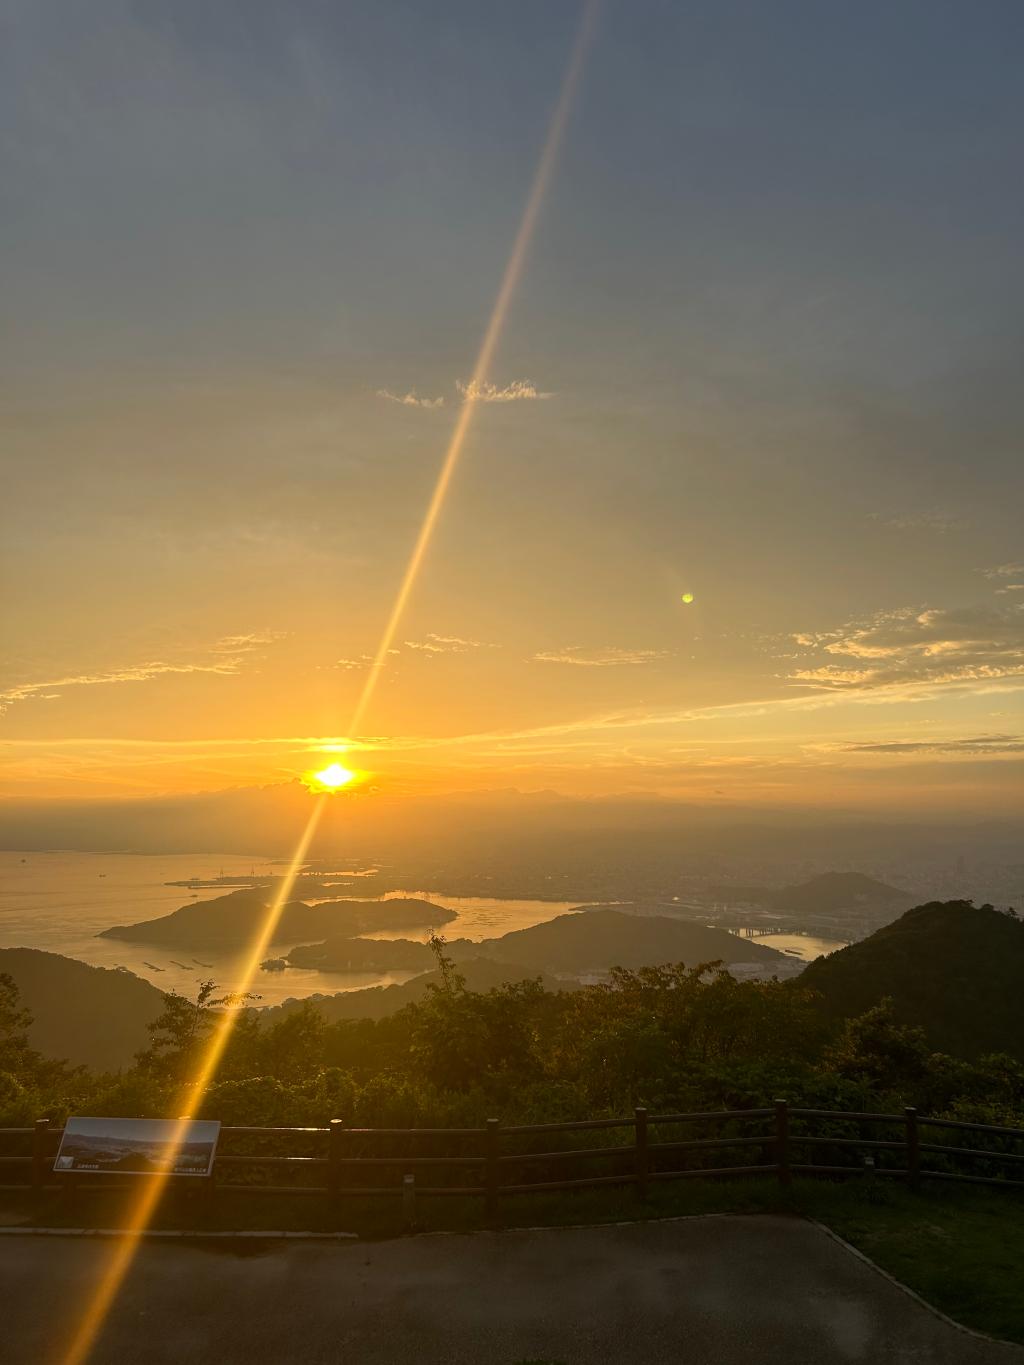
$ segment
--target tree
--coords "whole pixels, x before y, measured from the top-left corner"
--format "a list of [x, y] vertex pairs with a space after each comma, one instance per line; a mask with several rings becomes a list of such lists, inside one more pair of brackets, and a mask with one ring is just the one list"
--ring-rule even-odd
[[191, 1000], [175, 992], [164, 994], [164, 1010], [148, 1027], [153, 1040], [149, 1047], [136, 1055], [140, 1067], [156, 1074], [168, 1082], [183, 1084], [196, 1072], [202, 1050], [225, 1008], [240, 1005], [259, 997], [248, 994], [228, 994], [215, 998], [216, 982], [209, 980], [200, 983], [195, 999]]
[[13, 978], [8, 973], [0, 973], [0, 1070], [17, 1074], [25, 1071], [30, 1060], [36, 1059], [29, 1046], [27, 1031], [33, 1021], [29, 1011], [22, 1006], [19, 989]]

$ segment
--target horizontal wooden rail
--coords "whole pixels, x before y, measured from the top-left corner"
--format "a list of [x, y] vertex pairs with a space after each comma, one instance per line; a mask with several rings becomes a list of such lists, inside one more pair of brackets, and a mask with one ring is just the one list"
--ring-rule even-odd
[[387, 1157], [370, 1157], [360, 1156], [335, 1158], [333, 1162], [322, 1163], [346, 1166], [400, 1166], [454, 1166], [483, 1165], [486, 1158], [479, 1156], [427, 1156], [403, 1155]]
[[740, 1110], [730, 1110], [652, 1115], [648, 1117], [649, 1124], [668, 1124], [700, 1121], [737, 1120], [749, 1120], [773, 1117], [775, 1111], [771, 1109], [744, 1109]]
[[558, 1151], [513, 1153], [500, 1155], [497, 1159], [501, 1163], [515, 1163], [601, 1156], [611, 1156], [634, 1153], [635, 1149], [632, 1145], [613, 1147], [601, 1147], [577, 1149], [565, 1149]]
[[1024, 1188], [1024, 1181], [1011, 1180], [995, 1177], [974, 1176], [967, 1174], [949, 1172], [925, 1171], [924, 1175], [931, 1179], [947, 1180], [990, 1185], [1002, 1187]]
[[791, 1118], [822, 1118], [836, 1120], [847, 1120], [867, 1122], [881, 1122], [904, 1123], [904, 1115], [873, 1112], [853, 1111], [835, 1111], [792, 1107], [789, 1111]]
[[[423, 1136], [471, 1136], [482, 1137], [487, 1130], [482, 1128], [368, 1128], [344, 1127], [345, 1136], [394, 1136], [408, 1138]], [[506, 1132], [525, 1130], [505, 1129]]]
[[250, 1155], [218, 1154], [215, 1159], [215, 1166], [250, 1166], [289, 1165], [299, 1168], [322, 1167], [330, 1164], [328, 1158], [308, 1157], [304, 1156], [258, 1155]]
[[1009, 1136], [1024, 1141], [1024, 1129], [1012, 1127], [993, 1125], [957, 1120], [920, 1116], [917, 1122], [922, 1125]]
[[930, 1152], [975, 1158], [1014, 1162], [1024, 1162], [1024, 1153], [1014, 1153], [972, 1148], [962, 1148], [938, 1144], [920, 1143], [921, 1152]]
[[744, 1146], [766, 1146], [775, 1141], [773, 1133], [755, 1136], [718, 1138], [714, 1139], [696, 1139], [673, 1142], [665, 1142], [649, 1143], [650, 1152], [714, 1149]]
[[551, 1132], [569, 1132], [617, 1127], [631, 1127], [635, 1125], [635, 1118], [567, 1121], [560, 1123], [548, 1123], [502, 1127], [503, 1134], [510, 1135], [537, 1134]]
[[904, 1141], [836, 1137], [819, 1134], [798, 1134], [790, 1133], [789, 1142], [807, 1145], [823, 1145], [867, 1149], [902, 1150], [907, 1146]]
[[[224, 1126], [210, 1184], [197, 1177], [174, 1178], [172, 1188], [235, 1196], [259, 1195], [316, 1198], [338, 1208], [363, 1197], [401, 1199], [411, 1220], [418, 1197], [483, 1199], [487, 1222], [498, 1225], [500, 1199], [508, 1195], [563, 1192], [624, 1186], [644, 1200], [650, 1181], [770, 1176], [787, 1186], [792, 1175], [902, 1179], [913, 1189], [923, 1180], [945, 1180], [1021, 1191], [1024, 1179], [1010, 1179], [1024, 1161], [1024, 1128], [920, 1116], [910, 1107], [899, 1114], [790, 1107], [781, 1099], [773, 1107], [651, 1115], [641, 1106], [629, 1117], [502, 1126], [496, 1119], [479, 1128], [348, 1128], [340, 1118], [326, 1127]], [[54, 1172], [52, 1166], [64, 1130], [41, 1119], [34, 1127], [0, 1129], [0, 1146], [9, 1139], [25, 1147], [21, 1153], [0, 1150], [0, 1167], [25, 1176], [21, 1184], [0, 1184], [0, 1189], [41, 1192], [64, 1188], [93, 1192], [137, 1188], [138, 1175]], [[514, 1150], [526, 1138], [614, 1131], [631, 1130], [627, 1140], [611, 1138], [616, 1145], [581, 1147], [576, 1143], [556, 1150]], [[939, 1138], [946, 1132], [1001, 1139], [1001, 1145], [1023, 1144], [1018, 1151], [920, 1141], [922, 1125]], [[848, 1125], [898, 1125], [903, 1130], [897, 1138], [851, 1136]], [[675, 1125], [727, 1125], [719, 1134], [666, 1140]], [[682, 1165], [689, 1154], [734, 1152], [739, 1161], [728, 1165]], [[418, 1184], [415, 1172], [451, 1173], [458, 1184]], [[1010, 1168], [1006, 1175], [974, 1174], [963, 1166], [1001, 1162]], [[810, 1156], [820, 1147], [832, 1162], [793, 1161], [795, 1151]], [[740, 1164], [742, 1148], [762, 1149], [757, 1164]], [[359, 1184], [361, 1172], [371, 1181], [386, 1172], [396, 1173], [390, 1184]], [[896, 1153], [895, 1164], [875, 1165], [871, 1153]], [[442, 1152], [422, 1152], [420, 1140], [437, 1140]], [[586, 1174], [592, 1157], [609, 1163], [606, 1169]], [[736, 1125], [761, 1123], [761, 1130], [738, 1135]], [[387, 1154], [390, 1139], [399, 1139], [405, 1152]], [[563, 1162], [571, 1165], [562, 1178], [555, 1178]], [[839, 1164], [840, 1153], [850, 1153], [846, 1164]], [[245, 1147], [270, 1147], [266, 1154]], [[551, 1178], [529, 1179], [535, 1171]]]
[[221, 1134], [246, 1135], [301, 1134], [327, 1136], [330, 1130], [325, 1127], [272, 1127], [234, 1126], [222, 1125]]

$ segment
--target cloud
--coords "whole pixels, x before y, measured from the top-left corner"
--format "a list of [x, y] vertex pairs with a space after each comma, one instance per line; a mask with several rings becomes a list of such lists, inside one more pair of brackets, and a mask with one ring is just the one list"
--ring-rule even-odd
[[246, 657], [256, 650], [282, 637], [283, 631], [222, 637], [207, 649], [205, 657], [197, 661], [177, 662], [153, 660], [108, 670], [71, 674], [36, 682], [17, 684], [0, 692], [0, 714], [13, 704], [32, 699], [56, 700], [67, 688], [143, 682], [165, 675], [209, 674], [232, 675], [238, 674]]
[[539, 391], [530, 380], [515, 380], [502, 389], [488, 381], [466, 381], [456, 380], [456, 389], [468, 401], [487, 403], [502, 403], [527, 400], [540, 400], [552, 397], [552, 393]]
[[401, 396], [386, 389], [378, 389], [376, 393], [378, 397], [401, 405], [426, 409], [435, 409], [443, 407], [445, 403], [444, 397], [426, 398], [419, 397], [414, 391], [410, 391]]
[[668, 656], [668, 650], [631, 650], [612, 647], [585, 652], [580, 646], [568, 646], [561, 650], [540, 652], [532, 656], [533, 661], [546, 663], [565, 664], [580, 667], [609, 667], [627, 665], [636, 666], [650, 664]]
[[1021, 581], [1002, 583], [994, 588], [997, 595], [1008, 595], [1024, 591], [1024, 562], [1007, 562], [1002, 564], [979, 570], [986, 578], [996, 583], [1011, 577]]
[[273, 631], [269, 632], [242, 634], [223, 637], [211, 647], [211, 653], [242, 654], [250, 652], [262, 646], [271, 644], [284, 637], [285, 632]]
[[853, 662], [840, 664], [825, 662], [793, 671], [789, 681], [830, 690], [864, 690], [923, 683], [934, 684], [981, 682], [1024, 674], [1024, 612], [1019, 608], [989, 608], [975, 607], [948, 610], [910, 608], [879, 614], [866, 621], [850, 623], [833, 631], [793, 636], [796, 642], [807, 649]]
[[995, 735], [945, 740], [905, 741], [889, 741], [854, 743], [838, 746], [841, 752], [894, 754], [910, 754], [929, 753], [977, 755], [1024, 752], [1024, 739], [1018, 736], [1006, 735]]
[[433, 633], [428, 633], [423, 641], [403, 640], [404, 646], [409, 649], [430, 654], [463, 653], [482, 648], [497, 648], [495, 644], [453, 636], [446, 636]]
[[[548, 392], [540, 391], [531, 380], [515, 380], [501, 388], [489, 381], [468, 381], [456, 380], [455, 388], [464, 400], [483, 403], [505, 403], [519, 401], [547, 399], [555, 395]], [[439, 409], [445, 405], [444, 397], [420, 397], [413, 389], [401, 395], [382, 387], [375, 392], [377, 396], [390, 402], [406, 406], [427, 409]]]
[[962, 518], [938, 508], [932, 508], [891, 516], [880, 513], [871, 513], [869, 518], [879, 521], [887, 528], [901, 531], [916, 530], [927, 530], [942, 534], [965, 528], [967, 522]]

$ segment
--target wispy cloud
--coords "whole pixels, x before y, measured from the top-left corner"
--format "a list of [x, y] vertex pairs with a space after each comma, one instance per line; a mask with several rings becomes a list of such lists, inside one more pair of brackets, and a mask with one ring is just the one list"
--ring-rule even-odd
[[[1020, 592], [1024, 592], [1024, 562], [1007, 562], [1002, 564], [980, 570], [986, 578], [998, 585], [994, 589], [997, 595], [1009, 595]], [[1017, 579], [1013, 582], [1005, 582], [1006, 579]]]
[[989, 681], [1024, 674], [1024, 612], [1019, 608], [1000, 609], [976, 607], [947, 610], [909, 608], [879, 614], [865, 621], [850, 623], [830, 632], [794, 635], [795, 642], [810, 650], [852, 662], [840, 664], [826, 662], [795, 670], [789, 677], [792, 682], [833, 690], [871, 689], [921, 683], [936, 684]]
[[876, 512], [870, 514], [870, 518], [879, 522], [887, 528], [901, 531], [924, 530], [942, 534], [964, 529], [967, 524], [963, 518], [940, 508], [933, 507], [894, 515]]
[[940, 739], [916, 741], [884, 741], [853, 743], [831, 747], [843, 752], [858, 753], [905, 754], [935, 753], [976, 755], [1024, 752], [1024, 738], [1011, 735], [995, 735], [953, 739]]
[[432, 398], [420, 397], [413, 390], [401, 395], [383, 388], [376, 391], [377, 396], [391, 402], [406, 406], [427, 409], [437, 409], [443, 407], [445, 403], [444, 397], [440, 396]]
[[65, 674], [55, 678], [12, 685], [0, 692], [0, 713], [16, 703], [32, 699], [55, 700], [70, 688], [146, 682], [165, 675], [210, 674], [233, 675], [240, 673], [247, 656], [282, 637], [282, 632], [265, 632], [223, 637], [210, 646], [199, 659], [178, 662], [163, 660], [152, 660], [106, 670]]
[[538, 652], [531, 657], [534, 662], [561, 664], [591, 668], [599, 667], [636, 666], [651, 664], [668, 656], [668, 650], [632, 650], [613, 647], [589, 651], [577, 646], [568, 646], [560, 650]]
[[516, 380], [501, 388], [488, 381], [465, 381], [457, 380], [455, 386], [463, 398], [469, 401], [487, 403], [503, 403], [528, 400], [540, 400], [554, 397], [553, 393], [540, 391], [532, 381], [524, 380]]
[[447, 636], [429, 632], [423, 640], [403, 640], [404, 647], [411, 650], [431, 654], [455, 653], [460, 654], [483, 648], [498, 648], [492, 643], [453, 636]]

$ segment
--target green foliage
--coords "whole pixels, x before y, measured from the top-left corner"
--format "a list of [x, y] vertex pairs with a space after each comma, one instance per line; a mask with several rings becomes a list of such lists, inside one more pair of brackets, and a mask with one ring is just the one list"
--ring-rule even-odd
[[829, 1019], [844, 1019], [863, 1014], [884, 999], [890, 999], [896, 1021], [925, 1029], [930, 1046], [969, 1060], [996, 1051], [1008, 1051], [1024, 1062], [1024, 994], [1019, 985], [1024, 976], [1024, 923], [1018, 918], [965, 900], [919, 905], [861, 942], [809, 964], [800, 979], [803, 985], [820, 992], [822, 1009]]
[[[934, 1051], [929, 1036], [901, 1016], [898, 1002], [883, 1000], [830, 1022], [806, 975], [795, 982], [737, 981], [716, 963], [616, 970], [606, 985], [555, 993], [530, 980], [472, 992], [439, 937], [430, 943], [439, 968], [420, 999], [387, 1018], [328, 1021], [314, 1001], [285, 1014], [240, 1009], [202, 1113], [242, 1126], [322, 1125], [339, 1117], [349, 1126], [422, 1127], [478, 1126], [488, 1117], [527, 1123], [622, 1115], [641, 1102], [655, 1113], [769, 1106], [778, 1094], [808, 1108], [896, 1110], [911, 1103], [924, 1112], [994, 1123], [1024, 1124], [1024, 1062], [994, 1050], [974, 1060]], [[193, 1001], [170, 993], [135, 1067], [107, 1076], [43, 1060], [26, 1045], [28, 1022], [12, 982], [0, 977], [0, 1122], [22, 1125], [41, 1115], [60, 1121], [68, 1112], [173, 1116], [215, 1026], [230, 1002], [205, 981]], [[1015, 934], [1024, 926], [1000, 916]]]

